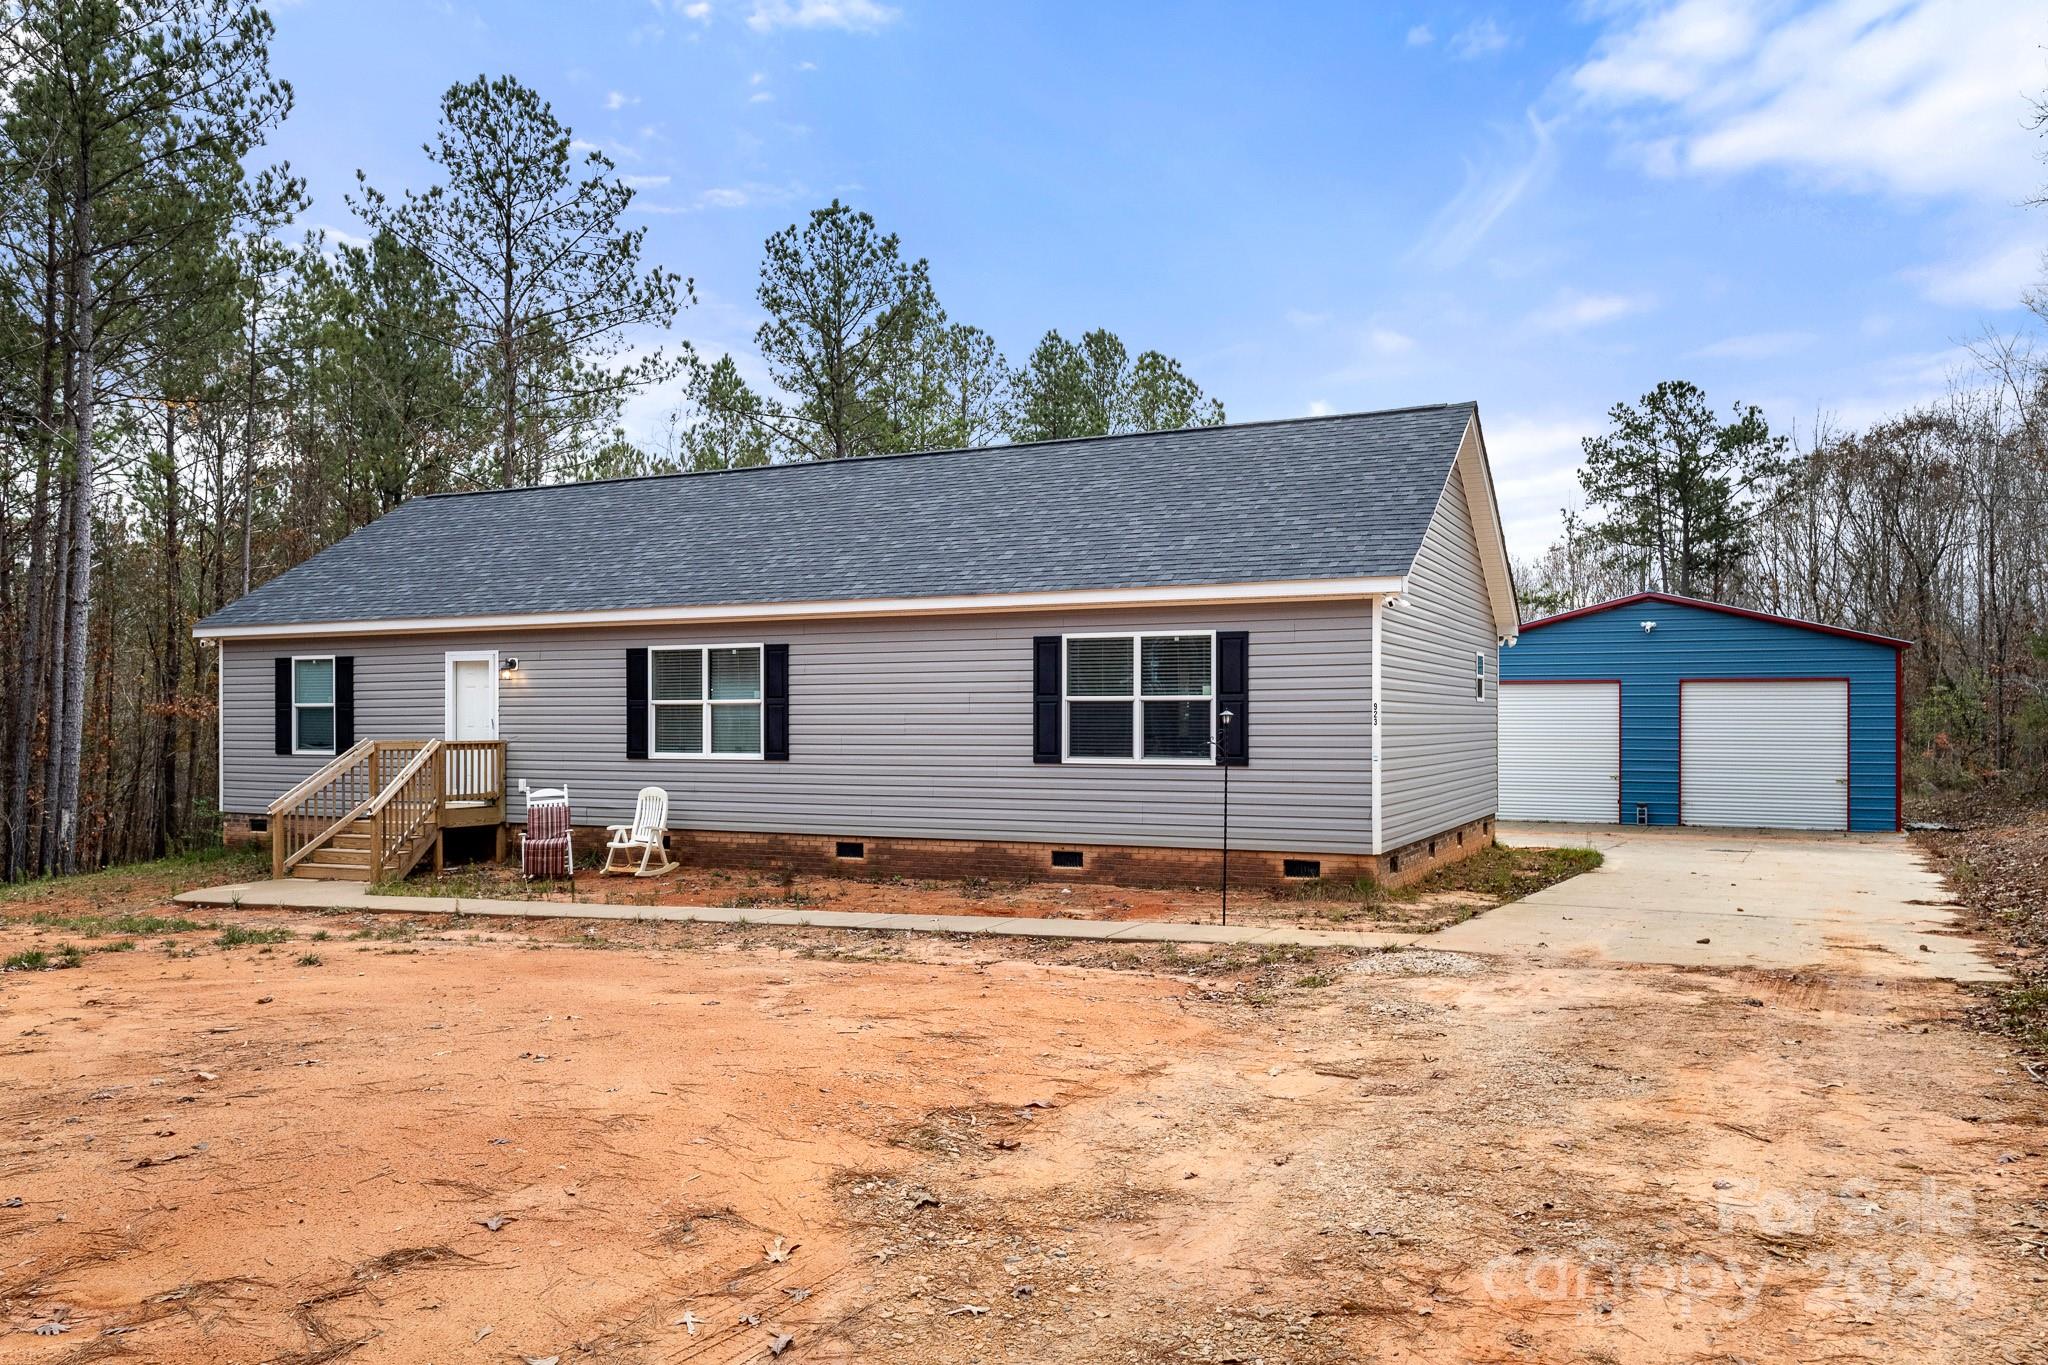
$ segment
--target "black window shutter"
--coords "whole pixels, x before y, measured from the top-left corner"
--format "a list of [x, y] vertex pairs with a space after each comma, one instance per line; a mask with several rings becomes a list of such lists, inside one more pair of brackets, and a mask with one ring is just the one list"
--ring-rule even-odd
[[626, 758], [630, 760], [646, 760], [649, 756], [649, 652], [647, 648], [630, 648], [625, 651], [625, 706]]
[[335, 713], [335, 733], [334, 746], [337, 754], [347, 751], [355, 744], [355, 709], [353, 691], [353, 656], [337, 656], [334, 661]]
[[1056, 764], [1062, 761], [1061, 723], [1063, 678], [1063, 645], [1062, 636], [1035, 636], [1033, 644], [1033, 755], [1035, 763]]
[[279, 755], [290, 755], [293, 751], [292, 676], [292, 660], [288, 657], [279, 657], [274, 660], [274, 730], [275, 752]]
[[[1217, 634], [1218, 763], [1231, 766], [1248, 766], [1248, 669], [1249, 633], [1244, 631], [1224, 631]], [[1226, 710], [1234, 717], [1229, 724], [1222, 724], [1221, 715]]]
[[789, 649], [788, 644], [768, 644], [764, 648], [763, 758], [770, 761], [787, 761], [789, 757], [789, 712], [788, 671]]

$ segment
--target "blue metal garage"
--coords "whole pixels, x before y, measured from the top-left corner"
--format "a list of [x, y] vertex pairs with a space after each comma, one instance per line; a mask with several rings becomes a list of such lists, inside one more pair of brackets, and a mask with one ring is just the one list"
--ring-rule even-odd
[[1518, 644], [1500, 654], [1500, 816], [1511, 819], [1890, 831], [1900, 826], [1901, 674], [1906, 641], [1662, 593], [1642, 593], [1524, 624]]

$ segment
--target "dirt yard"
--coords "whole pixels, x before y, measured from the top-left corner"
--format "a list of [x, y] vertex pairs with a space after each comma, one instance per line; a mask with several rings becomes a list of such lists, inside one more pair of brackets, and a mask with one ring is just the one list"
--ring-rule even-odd
[[182, 927], [150, 877], [48, 889], [1, 904], [0, 956], [41, 953], [0, 980], [0, 1360], [646, 1362], [2041, 1361], [2048, 1327], [2048, 1099], [1993, 1036], [1960, 1028], [1957, 991], [1857, 977], [1491, 962], [1439, 953], [1276, 953], [562, 921], [515, 934], [464, 922], [234, 913]]
[[[606, 877], [581, 869], [575, 883], [525, 880], [516, 867], [478, 863], [450, 869], [439, 877], [421, 874], [376, 889], [415, 895], [592, 902], [625, 905], [828, 910], [860, 913], [969, 914], [1009, 917], [1216, 923], [1222, 910], [1217, 888], [1134, 888], [1083, 882], [938, 880], [739, 871], [684, 866], [654, 878]], [[1233, 889], [1230, 899], [1231, 923], [1428, 933], [1601, 865], [1601, 854], [1588, 848], [1511, 848], [1496, 844], [1405, 887], [1387, 888], [1371, 880], [1309, 879], [1280, 891]]]

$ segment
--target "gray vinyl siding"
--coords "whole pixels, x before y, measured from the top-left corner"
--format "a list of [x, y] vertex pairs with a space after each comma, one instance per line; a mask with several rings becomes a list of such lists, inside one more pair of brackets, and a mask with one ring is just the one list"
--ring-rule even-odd
[[[1404, 604], [1385, 610], [1382, 658], [1382, 816], [1385, 826], [1384, 851], [1392, 852], [1413, 841], [1495, 813], [1496, 793], [1498, 642], [1470, 512], [1459, 475], [1454, 470], [1412, 570]], [[1474, 653], [1483, 653], [1487, 661], [1487, 694], [1483, 702], [1474, 696]]]
[[[1249, 630], [1251, 766], [1231, 771], [1231, 843], [1240, 847], [1295, 852], [1370, 853], [1370, 612], [1365, 603], [829, 621], [737, 626], [472, 633], [224, 644], [224, 809], [257, 814], [322, 760], [273, 754], [272, 659], [283, 654], [337, 653], [354, 656], [356, 738], [426, 738], [444, 733], [444, 652], [490, 648], [519, 659], [518, 675], [500, 685], [500, 736], [507, 744], [509, 784], [569, 785], [579, 825], [626, 820], [640, 786], [668, 789], [674, 827], [727, 831], [1208, 847], [1220, 841], [1221, 770], [1211, 766], [1033, 764], [1031, 646], [1034, 635], [1114, 630]], [[790, 761], [624, 758], [624, 650], [633, 646], [787, 642], [790, 646]], [[515, 794], [510, 817], [524, 818]]]

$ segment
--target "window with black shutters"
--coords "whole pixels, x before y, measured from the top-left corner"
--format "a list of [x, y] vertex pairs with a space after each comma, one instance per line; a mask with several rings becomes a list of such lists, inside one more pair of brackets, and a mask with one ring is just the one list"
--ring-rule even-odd
[[1065, 637], [1065, 760], [1071, 762], [1212, 763], [1211, 741], [1214, 737], [1215, 634], [1211, 631], [1163, 634], [1072, 635]]
[[332, 754], [336, 752], [336, 664], [333, 656], [306, 657], [298, 656], [292, 659], [292, 694], [293, 752], [300, 754]]
[[758, 644], [708, 647], [654, 648], [649, 650], [652, 753], [657, 757], [762, 758], [763, 754], [763, 647]]

